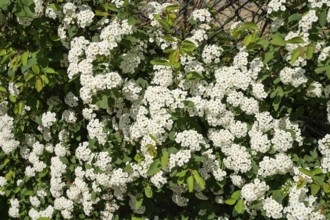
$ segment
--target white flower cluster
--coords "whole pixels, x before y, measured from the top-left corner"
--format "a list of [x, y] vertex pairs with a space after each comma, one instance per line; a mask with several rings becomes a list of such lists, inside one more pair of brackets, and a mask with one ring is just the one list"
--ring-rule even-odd
[[10, 200], [10, 207], [8, 213], [10, 217], [15, 218], [19, 218], [20, 214], [19, 216], [19, 211], [20, 205], [18, 199], [14, 198]]
[[220, 47], [216, 45], [206, 45], [203, 50], [202, 56], [203, 60], [206, 64], [215, 63], [219, 63], [220, 61], [220, 57], [223, 51], [224, 50]]
[[294, 87], [298, 87], [301, 85], [305, 85], [305, 84], [308, 80], [306, 76], [304, 75], [305, 71], [305, 70], [299, 67], [293, 68], [286, 67], [280, 71], [280, 78], [283, 83], [286, 84], [290, 84], [294, 86]]
[[286, 9], [285, 5], [286, 1], [286, 0], [271, 0], [268, 5], [267, 12], [269, 14], [274, 13], [272, 12], [285, 11]]
[[47, 112], [43, 114], [41, 119], [42, 125], [45, 128], [50, 128], [56, 121], [56, 113], [52, 112]]
[[169, 164], [169, 170], [170, 170], [176, 166], [181, 167], [187, 163], [188, 163], [191, 157], [191, 151], [189, 150], [181, 150], [176, 153], [177, 154], [172, 154], [170, 155]]
[[330, 172], [330, 134], [327, 134], [325, 137], [318, 141], [318, 148], [320, 152], [322, 155], [321, 165], [322, 169], [326, 172]]
[[283, 153], [275, 154], [275, 158], [271, 158], [267, 156], [265, 156], [259, 164], [258, 176], [259, 175], [265, 177], [272, 176], [278, 174], [285, 174], [293, 170], [293, 163], [289, 156]]
[[269, 189], [269, 187], [265, 182], [261, 181], [258, 179], [254, 179], [254, 181], [250, 183], [244, 185], [241, 191], [241, 195], [243, 199], [247, 202], [254, 202], [252, 201], [260, 200], [264, 198], [265, 194]]
[[182, 132], [181, 132], [176, 135], [175, 141], [185, 148], [189, 148], [192, 152], [195, 151], [200, 151], [201, 149], [201, 145], [205, 145], [205, 140], [204, 142], [203, 136], [196, 131], [192, 130], [186, 130]]
[[192, 19], [194, 19], [196, 21], [207, 23], [209, 23], [211, 20], [211, 16], [210, 12], [206, 9], [196, 9], [198, 10], [194, 10], [191, 15]]
[[19, 145], [19, 142], [15, 140], [15, 136], [13, 132], [14, 124], [14, 119], [6, 114], [5, 115], [1, 115], [0, 113], [0, 147], [5, 154], [8, 154], [15, 150]]
[[266, 212], [267, 217], [270, 218], [277, 219], [282, 218], [282, 216], [283, 206], [280, 204], [275, 200], [271, 198], [266, 198], [263, 202], [263, 208]]
[[283, 212], [287, 214], [286, 215], [288, 219], [314, 219], [325, 220], [326, 218], [325, 216], [321, 214], [320, 209], [315, 206], [316, 197], [312, 196], [307, 196], [308, 189], [305, 187], [298, 189], [295, 185], [293, 186], [292, 186], [289, 192], [289, 202], [288, 206], [283, 209]]
[[305, 14], [299, 22], [299, 27], [302, 32], [306, 32], [310, 30], [311, 29], [314, 22], [318, 21], [318, 16], [316, 15], [316, 11], [314, 10], [309, 10], [307, 14]]

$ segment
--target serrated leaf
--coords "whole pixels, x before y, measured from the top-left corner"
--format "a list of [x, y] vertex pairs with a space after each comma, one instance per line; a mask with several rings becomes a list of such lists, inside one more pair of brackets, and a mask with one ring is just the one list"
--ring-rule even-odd
[[190, 175], [187, 179], [188, 190], [189, 192], [193, 192], [194, 190], [194, 177]]
[[194, 177], [194, 178], [199, 186], [200, 186], [201, 189], [205, 189], [205, 183], [203, 179], [200, 175], [197, 170], [193, 170], [192, 173]]
[[238, 200], [238, 201], [235, 206], [234, 208], [236, 212], [240, 214], [243, 213], [245, 207], [244, 202], [243, 200]]

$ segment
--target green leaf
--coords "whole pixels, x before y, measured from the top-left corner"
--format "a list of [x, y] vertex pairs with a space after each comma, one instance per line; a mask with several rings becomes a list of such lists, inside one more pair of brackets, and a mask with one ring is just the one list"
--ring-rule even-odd
[[26, 66], [27, 64], [29, 54], [28, 50], [27, 52], [24, 52], [21, 56], [21, 61], [23, 66]]
[[312, 175], [318, 175], [323, 173], [323, 170], [320, 168], [316, 168], [311, 171]]
[[241, 29], [244, 30], [258, 30], [258, 26], [254, 23], [252, 22], [245, 22], [245, 23], [241, 25]]
[[250, 35], [248, 35], [244, 38], [243, 43], [244, 41], [244, 46], [247, 47], [252, 43], [255, 43], [256, 39], [256, 34], [257, 36], [256, 32]]
[[294, 44], [298, 44], [305, 43], [305, 41], [300, 37], [295, 37], [291, 39], [286, 41], [287, 43]]
[[203, 75], [199, 73], [194, 71], [195, 72], [190, 72], [186, 75], [186, 79], [190, 80], [195, 79], [204, 79], [204, 76]]
[[241, 191], [239, 190], [235, 191], [231, 196], [231, 198], [238, 200], [241, 194]]
[[161, 162], [161, 166], [164, 170], [165, 169], [168, 167], [169, 159], [169, 154], [167, 150], [163, 150], [162, 153], [161, 160], [160, 158]]
[[263, 63], [266, 64], [274, 58], [274, 51], [270, 51], [270, 52], [265, 53]]
[[201, 189], [205, 189], [205, 183], [203, 179], [200, 175], [197, 170], [192, 170], [192, 175], [193, 173], [194, 178], [199, 186], [200, 186]]
[[35, 74], [31, 72], [29, 73], [25, 76], [25, 81], [27, 82], [35, 76]]
[[274, 108], [274, 109], [276, 112], [279, 108], [281, 101], [282, 97], [280, 96], [276, 96], [276, 97], [273, 102], [272, 104]]
[[323, 187], [324, 192], [329, 193], [330, 193], [330, 187], [329, 183], [325, 183], [324, 182]]
[[40, 68], [35, 64], [32, 65], [32, 70], [35, 74], [39, 74], [40, 72]]
[[41, 79], [41, 78], [38, 77], [36, 81], [35, 82], [35, 87], [38, 92], [40, 92], [43, 88], [43, 83]]
[[43, 71], [46, 73], [51, 74], [55, 74], [56, 73], [54, 69], [49, 67], [48, 68], [44, 68]]
[[39, 218], [37, 219], [39, 220], [51, 220], [47, 217], [41, 217]]
[[191, 52], [195, 50], [196, 46], [194, 43], [188, 40], [184, 40], [182, 43], [182, 49], [187, 52]]
[[315, 48], [315, 46], [316, 45], [312, 44], [308, 46], [307, 49], [307, 53], [306, 57], [308, 60], [312, 59]]
[[17, 99], [15, 96], [9, 95], [9, 100], [13, 103], [14, 103], [18, 100]]
[[166, 35], [162, 37], [164, 40], [171, 42], [176, 42], [176, 40], [173, 36], [169, 35]]
[[148, 144], [146, 145], [147, 151], [148, 152], [150, 156], [155, 157], [157, 156], [157, 150], [155, 146], [151, 144]]
[[238, 200], [238, 201], [235, 206], [234, 208], [236, 212], [240, 214], [243, 213], [245, 207], [244, 202], [243, 200]]
[[286, 44], [286, 43], [283, 38], [282, 38], [280, 34], [272, 34], [274, 35], [270, 35], [272, 36], [272, 40], [270, 42], [271, 44], [279, 46], [285, 46]]
[[308, 176], [313, 176], [312, 172], [304, 168], [299, 168], [299, 171]]
[[258, 39], [256, 43], [259, 45], [260, 45], [264, 48], [262, 49], [267, 49], [267, 48], [269, 45], [269, 41], [265, 38], [262, 38]]
[[188, 190], [189, 192], [193, 192], [194, 190], [194, 178], [191, 174], [187, 179]]
[[9, 170], [5, 175], [5, 179], [8, 181], [10, 181], [14, 176], [15, 178], [15, 172], [13, 170]]
[[300, 47], [299, 47], [297, 48], [293, 51], [293, 52], [291, 56], [291, 60], [290, 61], [292, 65], [296, 60], [297, 60], [300, 55], [301, 51], [300, 53]]
[[103, 95], [96, 103], [97, 106], [102, 109], [108, 109], [109, 105], [108, 101], [108, 97], [107, 95]]
[[225, 204], [230, 205], [234, 205], [235, 204], [237, 200], [233, 198], [227, 198], [229, 199], [225, 200]]
[[327, 22], [327, 11], [325, 10], [323, 10], [319, 17], [319, 23], [321, 26], [325, 26]]
[[324, 176], [320, 175], [322, 176], [312, 176], [313, 181], [318, 185], [321, 186], [324, 184], [324, 180], [325, 176], [323, 175]]
[[0, 87], [0, 92], [7, 93], [7, 89], [5, 87], [1, 86]]
[[315, 184], [311, 184], [310, 188], [311, 186], [311, 193], [312, 195], [316, 195], [319, 191], [320, 190], [320, 186], [319, 186]]
[[176, 132], [174, 131], [170, 131], [172, 132], [169, 132], [168, 136], [171, 141], [174, 141], [175, 139]]
[[139, 209], [142, 205], [143, 201], [143, 196], [144, 195], [140, 194], [138, 196], [137, 194], [135, 205], [135, 209]]
[[157, 60], [152, 60], [149, 62], [153, 65], [158, 65], [171, 66], [171, 65], [168, 61], [159, 59], [155, 59]]
[[178, 48], [177, 50], [176, 50], [171, 53], [170, 52], [169, 59], [170, 63], [173, 64], [178, 63], [180, 59], [180, 52]]
[[107, 12], [102, 11], [98, 10], [95, 10], [95, 15], [98, 16], [103, 16], [101, 17], [105, 16], [104, 17], [111, 15]]
[[16, 106], [15, 106], [17, 110], [17, 113], [15, 114], [21, 115], [23, 111], [24, 107], [24, 103], [25, 102], [22, 101], [18, 102]]
[[107, 11], [111, 10], [110, 11], [118, 12], [121, 11], [117, 8], [115, 8], [117, 7], [113, 4], [106, 3], [102, 5], [105, 10]]
[[304, 178], [300, 178], [300, 179], [297, 183], [297, 189], [299, 189], [303, 187], [304, 187], [305, 183], [306, 185], [306, 180]]
[[144, 190], [145, 194], [147, 198], [152, 198], [153, 197], [153, 193], [152, 189], [150, 185], [147, 185]]
[[150, 166], [147, 173], [150, 176], [152, 176], [157, 173], [161, 170], [161, 166], [160, 161], [161, 160], [157, 159], [153, 161]]
[[162, 17], [158, 14], [153, 14], [153, 17], [161, 24], [163, 28], [167, 30], [169, 32], [171, 32], [171, 30], [170, 26], [166, 20], [161, 18]]
[[166, 14], [168, 14], [172, 11], [180, 8], [180, 5], [178, 4], [173, 4], [168, 6], [167, 6], [165, 10]]
[[10, 4], [10, 0], [1, 0], [0, 3], [0, 9], [6, 9], [9, 5]]

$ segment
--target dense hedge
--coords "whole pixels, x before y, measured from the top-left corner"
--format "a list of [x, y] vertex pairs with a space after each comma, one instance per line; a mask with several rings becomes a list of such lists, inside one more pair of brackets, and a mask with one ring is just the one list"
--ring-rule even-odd
[[219, 32], [219, 27], [212, 21], [217, 12], [209, 8], [188, 7], [188, 19], [181, 19], [179, 12], [182, 6], [172, 1], [162, 3], [133, 0], [77, 0], [73, 1], [1, 0], [0, 8], [0, 218], [33, 219], [257, 219], [330, 219], [330, 40], [330, 1], [300, 0], [270, 0], [267, 7], [267, 35], [253, 22], [237, 22], [232, 25], [229, 38]]

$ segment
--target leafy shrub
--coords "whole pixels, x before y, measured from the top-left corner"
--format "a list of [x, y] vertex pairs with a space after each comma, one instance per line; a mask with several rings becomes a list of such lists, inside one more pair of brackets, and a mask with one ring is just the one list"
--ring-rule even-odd
[[7, 203], [0, 208], [8, 207], [9, 218], [30, 219], [237, 219], [330, 219], [330, 135], [329, 131], [330, 111], [330, 59], [329, 28], [330, 18], [329, 1], [292, 1], [270, 0], [267, 10], [267, 21], [271, 24], [265, 35], [254, 22], [235, 22], [230, 31], [231, 39], [217, 33], [219, 28], [212, 21], [217, 12], [207, 8], [190, 10], [187, 20], [180, 18], [181, 5], [174, 2], [143, 2], [135, 0], [89, 1], [2, 0], [0, 4], [0, 123], [0, 194]]

